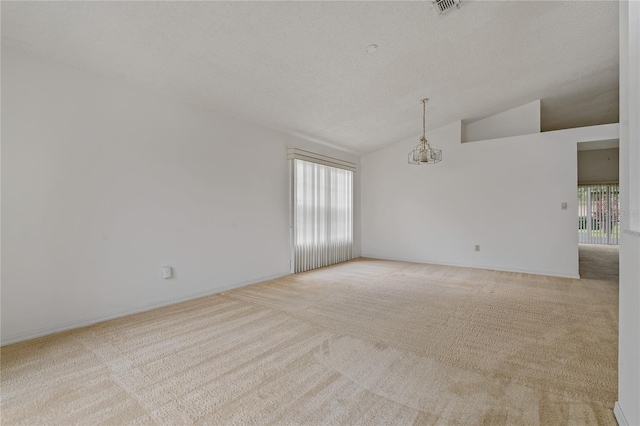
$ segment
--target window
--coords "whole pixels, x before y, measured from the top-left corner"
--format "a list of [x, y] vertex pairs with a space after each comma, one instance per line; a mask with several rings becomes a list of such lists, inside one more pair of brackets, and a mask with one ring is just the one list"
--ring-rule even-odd
[[293, 158], [293, 209], [294, 221], [293, 244], [294, 272], [300, 272], [352, 259], [353, 235], [353, 171]]

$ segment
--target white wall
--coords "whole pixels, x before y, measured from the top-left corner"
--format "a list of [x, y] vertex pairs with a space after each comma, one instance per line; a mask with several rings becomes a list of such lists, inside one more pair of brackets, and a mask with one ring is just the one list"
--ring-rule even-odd
[[[32, 56], [4, 46], [2, 50], [2, 340], [3, 344], [82, 324], [289, 273], [289, 194], [286, 146], [298, 147], [358, 162], [357, 157], [178, 101], [173, 98], [144, 90]], [[174, 266], [176, 278], [160, 280], [160, 266]], [[356, 221], [355, 255], [359, 257], [359, 225]], [[356, 197], [355, 216], [359, 218], [359, 197]], [[356, 173], [356, 195], [360, 177]]]
[[471, 122], [463, 122], [462, 129], [462, 142], [470, 142], [536, 133], [540, 133], [541, 123], [541, 104], [540, 99], [527, 104], [511, 109], [495, 115]]
[[640, 425], [640, 119], [640, 1], [620, 1], [620, 156], [621, 218], [620, 263], [619, 302], [619, 328], [618, 399], [614, 411], [620, 425]]
[[[577, 179], [576, 142], [581, 141], [615, 138], [618, 132], [618, 124], [549, 132], [470, 143], [461, 143], [461, 123], [457, 122], [428, 133], [428, 138], [435, 147], [443, 150], [443, 162], [434, 165], [416, 166], [407, 164], [407, 154], [417, 142], [418, 138], [405, 141], [362, 157], [362, 255], [366, 256], [424, 262], [479, 267], [573, 277], [578, 277], [577, 228]], [[568, 202], [568, 210], [561, 210], [561, 202]], [[481, 245], [479, 253], [473, 250], [476, 244]]]
[[583, 184], [592, 183], [619, 182], [619, 148], [610, 148], [608, 149], [602, 149], [578, 151], [578, 183]]

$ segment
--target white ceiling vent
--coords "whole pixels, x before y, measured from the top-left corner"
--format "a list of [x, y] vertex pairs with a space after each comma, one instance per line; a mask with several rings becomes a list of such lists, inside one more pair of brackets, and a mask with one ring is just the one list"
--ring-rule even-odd
[[438, 6], [440, 13], [441, 14], [446, 12], [451, 9], [455, 7], [459, 8], [460, 2], [462, 0], [435, 0], [434, 3]]

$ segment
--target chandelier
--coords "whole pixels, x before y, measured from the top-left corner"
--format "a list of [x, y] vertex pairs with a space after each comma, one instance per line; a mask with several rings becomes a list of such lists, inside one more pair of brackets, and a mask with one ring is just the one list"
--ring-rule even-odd
[[425, 121], [426, 119], [426, 102], [430, 99], [426, 98], [421, 101], [423, 104], [423, 134], [418, 145], [408, 154], [408, 163], [416, 165], [432, 164], [442, 161], [442, 150], [432, 148], [425, 135], [426, 131]]

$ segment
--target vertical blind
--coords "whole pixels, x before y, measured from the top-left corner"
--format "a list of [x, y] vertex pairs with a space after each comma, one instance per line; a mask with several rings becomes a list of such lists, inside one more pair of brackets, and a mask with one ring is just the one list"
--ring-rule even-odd
[[619, 185], [616, 183], [612, 184], [600, 184], [578, 185], [578, 219], [579, 243], [598, 244], [604, 244], [615, 245], [619, 244], [620, 230], [619, 189]]
[[301, 272], [352, 259], [353, 235], [353, 171], [346, 170], [297, 159], [294, 160], [294, 272]]

